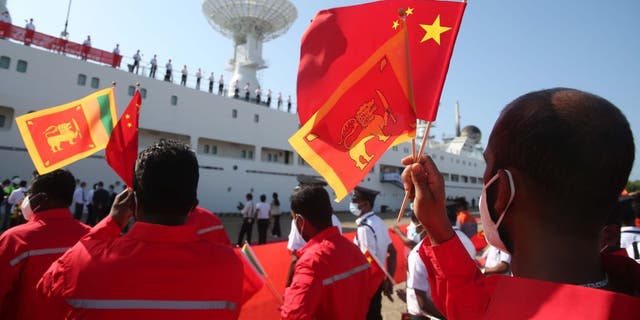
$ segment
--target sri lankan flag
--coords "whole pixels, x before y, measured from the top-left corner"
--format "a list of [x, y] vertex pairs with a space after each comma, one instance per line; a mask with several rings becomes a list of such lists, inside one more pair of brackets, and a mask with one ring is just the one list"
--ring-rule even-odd
[[54, 107], [26, 114], [16, 118], [17, 125], [26, 147], [35, 167], [41, 175], [67, 165], [105, 148], [115, 124], [117, 118], [113, 88], [109, 88], [98, 91], [78, 100]]
[[336, 201], [341, 201], [371, 170], [387, 149], [415, 137], [416, 118], [434, 121], [440, 95], [465, 4], [461, 2], [416, 0], [400, 1], [381, 1], [360, 5], [331, 9], [319, 12], [303, 36], [297, 88], [298, 112], [302, 128], [288, 140], [300, 156], [325, 178], [336, 194]]

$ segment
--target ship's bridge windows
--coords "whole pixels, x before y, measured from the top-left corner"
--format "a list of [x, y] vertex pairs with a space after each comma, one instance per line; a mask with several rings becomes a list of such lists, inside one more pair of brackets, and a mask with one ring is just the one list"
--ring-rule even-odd
[[99, 88], [100, 84], [100, 79], [96, 77], [92, 77], [91, 80], [91, 84], [90, 84], [92, 88], [97, 89]]
[[478, 178], [478, 182], [479, 184], [483, 184], [483, 178]]
[[475, 177], [470, 177], [469, 180], [470, 178], [470, 183], [475, 184], [477, 183], [477, 178]]
[[171, 105], [176, 106], [177, 106], [178, 102], [178, 97], [176, 95], [172, 95], [170, 99], [170, 101]]
[[303, 166], [308, 166], [308, 165], [304, 159], [298, 154], [297, 159], [297, 161], [298, 165]]
[[13, 123], [14, 112], [13, 108], [2, 106], [0, 106], [0, 130], [8, 130], [11, 128], [11, 124]]
[[398, 151], [398, 146], [393, 146], [392, 149], [394, 151]]
[[460, 178], [459, 180], [459, 175], [455, 174], [451, 174], [451, 181], [454, 182], [459, 182]]
[[87, 77], [85, 74], [78, 74], [77, 80], [77, 84], [81, 86], [85, 86], [86, 85]]
[[444, 156], [441, 155], [440, 158], [440, 160], [444, 160], [445, 159]]
[[265, 162], [271, 162], [285, 164], [291, 164], [293, 161], [293, 152], [286, 150], [271, 148], [265, 148], [267, 147], [261, 149], [260, 161]]
[[147, 93], [147, 89], [145, 88], [141, 88], [140, 91], [141, 97], [142, 99], [146, 99]]
[[20, 72], [21, 73], [26, 73], [28, 64], [27, 61], [23, 60], [18, 60], [16, 67], [16, 71]]
[[128, 94], [129, 96], [133, 96], [135, 93], [135, 86], [131, 85], [129, 86], [128, 87]]
[[11, 58], [7, 56], [0, 56], [0, 68], [3, 69], [9, 69], [11, 60]]
[[409, 152], [409, 148], [404, 148], [403, 150], [405, 154], [408, 154]]

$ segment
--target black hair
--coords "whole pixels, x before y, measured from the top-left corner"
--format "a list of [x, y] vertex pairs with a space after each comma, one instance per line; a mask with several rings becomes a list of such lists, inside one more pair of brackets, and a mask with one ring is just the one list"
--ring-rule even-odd
[[273, 204], [277, 206], [280, 206], [280, 202], [278, 198], [278, 195], [275, 191], [272, 195], [273, 200]]
[[574, 89], [555, 88], [524, 94], [505, 107], [492, 132], [489, 144], [494, 156], [494, 170], [513, 168], [527, 177], [538, 191], [536, 196], [546, 201], [555, 212], [544, 212], [542, 217], [559, 225], [574, 225], [575, 221], [580, 221], [590, 230], [600, 229], [611, 211], [622, 189], [626, 184], [634, 160], [635, 146], [628, 121], [618, 108], [604, 98]]
[[21, 180], [19, 184], [19, 187], [26, 187], [27, 185], [27, 181], [25, 180]]
[[246, 196], [246, 197], [248, 200], [252, 200], [253, 198], [252, 194], [251, 193], [247, 193]]
[[267, 201], [266, 200], [266, 195], [264, 194], [263, 193], [260, 197], [260, 201], [263, 202]]
[[291, 197], [291, 210], [297, 214], [301, 215], [310, 223], [315, 227], [319, 229], [323, 229], [332, 225], [331, 216], [333, 211], [329, 195], [325, 189], [320, 186], [304, 185], [295, 189]]
[[156, 215], [186, 215], [195, 206], [199, 176], [198, 162], [195, 154], [188, 145], [174, 140], [163, 140], [148, 147], [139, 154], [135, 166], [133, 187], [140, 205], [144, 208], [145, 214]]
[[48, 173], [34, 177], [29, 191], [34, 195], [38, 193], [45, 193], [52, 204], [53, 207], [60, 207], [65, 208], [71, 206], [75, 185], [75, 178], [68, 170], [58, 169]]

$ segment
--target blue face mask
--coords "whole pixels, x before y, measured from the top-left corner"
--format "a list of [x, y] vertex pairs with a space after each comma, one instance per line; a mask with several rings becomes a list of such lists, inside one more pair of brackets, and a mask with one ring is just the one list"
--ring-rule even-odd
[[361, 214], [361, 210], [359, 209], [357, 204], [353, 202], [352, 201], [349, 205], [349, 209], [352, 214], [357, 217], [359, 217]]

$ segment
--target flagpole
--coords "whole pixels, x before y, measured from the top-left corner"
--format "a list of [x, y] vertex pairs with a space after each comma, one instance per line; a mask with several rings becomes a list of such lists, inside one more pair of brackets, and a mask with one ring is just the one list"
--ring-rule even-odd
[[[410, 51], [410, 46], [409, 41], [408, 30], [406, 22], [406, 12], [404, 8], [399, 10], [399, 14], [401, 17], [403, 31], [404, 35], [405, 49], [405, 55], [407, 71], [408, 82], [409, 98], [411, 107], [415, 116], [417, 112], [415, 102], [415, 97], [414, 92], [412, 70], [411, 66]], [[415, 137], [412, 140], [412, 155], [415, 160], [416, 157], [416, 146]]]

